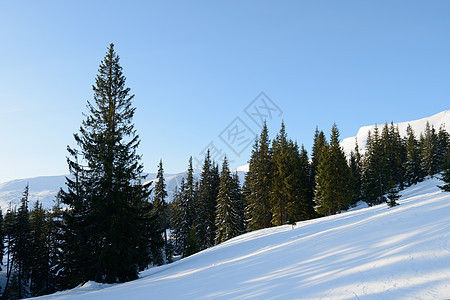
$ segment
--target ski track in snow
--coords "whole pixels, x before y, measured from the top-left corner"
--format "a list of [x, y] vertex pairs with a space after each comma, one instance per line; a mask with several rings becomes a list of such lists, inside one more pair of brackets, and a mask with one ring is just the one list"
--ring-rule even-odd
[[150, 269], [141, 273], [141, 278], [131, 282], [113, 285], [103, 285], [91, 282], [84, 286], [47, 296], [42, 299], [149, 299], [153, 298], [168, 299], [445, 299], [450, 297], [450, 193], [441, 192], [436, 186], [442, 184], [437, 178], [431, 178], [401, 192], [400, 205], [389, 209], [386, 204], [354, 210], [337, 215], [297, 223], [294, 229], [289, 225], [265, 229], [245, 234], [214, 247], [168, 265]]

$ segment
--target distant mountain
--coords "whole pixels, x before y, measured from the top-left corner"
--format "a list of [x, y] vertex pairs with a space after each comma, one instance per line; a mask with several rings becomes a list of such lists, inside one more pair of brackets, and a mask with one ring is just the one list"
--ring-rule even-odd
[[[4, 213], [8, 208], [10, 204], [13, 207], [17, 206], [20, 202], [24, 190], [27, 184], [29, 185], [29, 196], [30, 208], [38, 199], [45, 209], [52, 208], [54, 205], [55, 197], [62, 186], [65, 187], [65, 179], [67, 175], [60, 175], [58, 176], [46, 176], [31, 178], [13, 180], [0, 184], [0, 206]], [[182, 177], [186, 177], [186, 171], [175, 174], [166, 174], [165, 178], [167, 187], [168, 196], [167, 201], [172, 201], [175, 187], [180, 185]], [[235, 169], [232, 171], [237, 171], [241, 184], [243, 183], [248, 165], [246, 165]], [[156, 173], [148, 173], [146, 182], [156, 182]], [[194, 172], [194, 178], [199, 180], [201, 173], [201, 169], [195, 167]]]

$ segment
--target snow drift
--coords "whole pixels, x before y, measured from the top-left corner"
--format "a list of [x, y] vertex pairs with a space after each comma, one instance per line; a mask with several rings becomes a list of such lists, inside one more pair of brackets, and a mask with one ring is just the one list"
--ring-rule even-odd
[[248, 298], [263, 299], [274, 298], [291, 299], [295, 298], [310, 299], [358, 299], [362, 297], [369, 299], [444, 299], [450, 296], [450, 193], [445, 193], [435, 186], [443, 183], [435, 178], [418, 184], [403, 191], [399, 206], [389, 209], [386, 204], [351, 211], [337, 215], [298, 223], [295, 227], [288, 225], [248, 233], [174, 263], [142, 272], [139, 280], [110, 286], [88, 283], [84, 286], [45, 297], [49, 299], [236, 299]]

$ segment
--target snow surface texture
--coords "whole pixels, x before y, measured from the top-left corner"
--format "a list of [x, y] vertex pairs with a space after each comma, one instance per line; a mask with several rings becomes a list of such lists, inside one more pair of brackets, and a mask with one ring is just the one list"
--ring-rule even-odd
[[[435, 130], [438, 131], [442, 125], [450, 133], [450, 110], [448, 110], [426, 118], [412, 121], [397, 123], [393, 124], [399, 127], [399, 132], [402, 137], [406, 137], [407, 135], [406, 131], [408, 124], [410, 124], [418, 140], [419, 135], [425, 131], [427, 121], [434, 126]], [[357, 139], [360, 153], [364, 153], [367, 142], [368, 132], [370, 131], [373, 135], [374, 131], [375, 125], [365, 126], [360, 128], [356, 136], [354, 137], [345, 138], [341, 143], [345, 153], [349, 156], [351, 151], [354, 151], [355, 147], [355, 139]], [[381, 134], [384, 124], [378, 124], [377, 126]]]
[[[16, 180], [0, 184], [0, 205], [3, 211], [6, 211], [10, 202], [13, 207], [19, 203], [24, 189], [28, 182], [30, 189], [29, 193], [30, 208], [37, 199], [48, 209], [53, 206], [55, 197], [60, 188], [65, 186], [65, 175], [59, 176], [40, 177]], [[397, 123], [401, 135], [406, 137], [406, 128], [409, 123], [417, 136], [424, 131], [427, 120], [438, 131], [441, 125], [445, 126], [446, 130], [450, 130], [450, 110], [426, 118], [409, 122]], [[176, 186], [180, 186], [181, 179], [186, 176], [186, 172], [182, 172], [177, 174], [166, 174], [166, 180], [169, 203], [173, 198], [173, 192]], [[364, 151], [367, 139], [367, 134], [370, 129], [373, 133], [374, 125], [360, 128], [356, 137], [362, 154]], [[341, 144], [347, 156], [355, 147], [355, 137], [351, 137], [343, 140]], [[232, 170], [238, 172], [240, 183], [243, 184], [245, 175], [249, 168], [247, 164]], [[148, 181], [155, 181], [156, 173], [148, 174]], [[195, 167], [194, 171], [196, 178], [200, 178], [201, 170]], [[384, 124], [379, 125], [380, 131]]]
[[131, 282], [113, 285], [102, 285], [90, 282], [80, 287], [48, 296], [42, 299], [260, 299], [447, 299], [450, 294], [450, 193], [444, 193], [435, 186], [443, 183], [433, 178], [404, 190], [398, 206], [390, 208], [385, 204], [360, 209], [332, 216], [298, 223], [294, 228], [290, 225], [271, 228], [248, 233], [174, 263], [150, 269], [141, 273], [141, 278]]

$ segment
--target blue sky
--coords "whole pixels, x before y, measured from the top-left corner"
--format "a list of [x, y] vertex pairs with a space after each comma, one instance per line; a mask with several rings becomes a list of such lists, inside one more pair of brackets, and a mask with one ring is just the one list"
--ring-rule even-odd
[[74, 146], [73, 133], [77, 132], [86, 111], [86, 101], [92, 98], [92, 85], [109, 43], [115, 43], [136, 106], [135, 124], [141, 139], [140, 151], [146, 172], [155, 172], [159, 158], [163, 159], [166, 172], [171, 173], [185, 170], [190, 155], [202, 159], [200, 152], [211, 143], [229, 156], [233, 167], [244, 164], [248, 161], [251, 148], [241, 143], [236, 155], [224, 141], [230, 138], [227, 129], [246, 128], [247, 132], [259, 132], [259, 126], [243, 111], [263, 91], [279, 109], [268, 121], [271, 137], [275, 135], [283, 118], [289, 136], [310, 151], [316, 125], [328, 134], [333, 123], [337, 122], [342, 138], [356, 135], [359, 127], [376, 123], [407, 121], [429, 116], [450, 108], [450, 1], [144, 1], [0, 1], [0, 182], [20, 178], [67, 173], [66, 145]]

